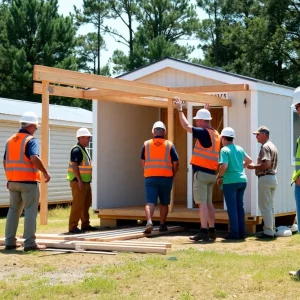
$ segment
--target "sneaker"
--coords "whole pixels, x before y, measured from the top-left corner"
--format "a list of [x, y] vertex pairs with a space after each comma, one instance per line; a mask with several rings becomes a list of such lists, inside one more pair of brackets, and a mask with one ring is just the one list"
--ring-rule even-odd
[[146, 228], [143, 233], [148, 234], [150, 234], [152, 232], [153, 228], [153, 224], [149, 222], [147, 222], [146, 227]]
[[214, 227], [213, 229], [209, 229], [208, 234], [209, 239], [215, 241], [217, 237], [216, 235], [216, 231]]
[[13, 250], [17, 248], [21, 247], [21, 244], [17, 243], [14, 245], [6, 245], [4, 250]]
[[207, 231], [206, 233], [200, 230], [196, 235], [192, 236], [189, 237], [190, 240], [195, 241], [203, 240], [204, 241], [209, 241], [209, 236]]
[[78, 227], [75, 228], [69, 231], [69, 233], [74, 234], [79, 234], [84, 233], [84, 231], [79, 229]]
[[37, 245], [30, 247], [25, 247], [24, 250], [25, 252], [32, 251], [38, 251], [46, 249], [46, 246], [44, 245], [35, 244]]
[[82, 231], [97, 231], [100, 230], [96, 227], [94, 227], [90, 225], [86, 228], [82, 228]]
[[159, 232], [164, 232], [168, 231], [168, 229], [166, 225], [164, 224], [160, 224], [159, 228]]

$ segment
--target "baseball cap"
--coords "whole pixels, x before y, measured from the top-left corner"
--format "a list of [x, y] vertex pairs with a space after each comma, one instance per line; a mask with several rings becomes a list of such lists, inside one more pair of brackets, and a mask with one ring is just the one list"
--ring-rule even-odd
[[268, 127], [264, 126], [260, 126], [257, 130], [253, 132], [253, 134], [264, 133], [269, 134], [270, 132]]

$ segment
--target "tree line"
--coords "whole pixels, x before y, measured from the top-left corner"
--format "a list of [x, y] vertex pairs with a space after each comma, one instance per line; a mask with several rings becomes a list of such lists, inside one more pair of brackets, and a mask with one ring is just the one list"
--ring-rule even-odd
[[[40, 101], [40, 96], [33, 95], [32, 78], [33, 65], [36, 64], [109, 76], [134, 70], [167, 56], [208, 66], [222, 68], [223, 70], [280, 84], [295, 87], [300, 85], [300, 0], [197, 0], [193, 2], [188, 0], [83, 0], [83, 7], [75, 7], [68, 17], [58, 13], [58, 0], [0, 0], [0, 96], [31, 101]], [[104, 42], [107, 35], [112, 36], [116, 42], [126, 46], [128, 51], [115, 50], [107, 64], [101, 66], [101, 53], [110, 47]], [[91, 109], [91, 102], [80, 99], [62, 99], [58, 97], [51, 97], [51, 103], [78, 106]], [[78, 35], [80, 27], [90, 23], [95, 30], [84, 35]], [[123, 30], [108, 25], [107, 21], [118, 19], [122, 24]], [[189, 45], [191, 40], [197, 41], [199, 57], [191, 56], [196, 47]], [[204, 19], [199, 17], [197, 7], [206, 13]], [[127, 35], [123, 34], [125, 28]]]

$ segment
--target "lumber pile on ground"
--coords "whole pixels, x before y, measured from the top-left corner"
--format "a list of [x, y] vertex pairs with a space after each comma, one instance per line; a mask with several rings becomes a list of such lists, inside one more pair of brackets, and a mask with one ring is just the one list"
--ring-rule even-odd
[[35, 236], [39, 239], [67, 240], [88, 241], [103, 241], [101, 242], [116, 241], [136, 239], [144, 237], [151, 237], [183, 231], [185, 228], [178, 226], [172, 226], [168, 227], [168, 231], [164, 232], [159, 232], [158, 227], [154, 227], [151, 234], [144, 234], [145, 227], [133, 227], [124, 229], [120, 229], [106, 230], [94, 232], [79, 234], [75, 234], [77, 235], [67, 233], [65, 234], [38, 234]]
[[[51, 249], [58, 251], [62, 250], [62, 252], [86, 252], [104, 254], [115, 254], [119, 252], [153, 253], [166, 254], [171, 247], [171, 242], [158, 242], [154, 240], [145, 242], [146, 241], [139, 241], [138, 238], [145, 237], [150, 237], [184, 230], [184, 228], [177, 226], [169, 227], [167, 232], [159, 232], [157, 226], [151, 234], [143, 234], [144, 227], [136, 227], [130, 228], [101, 231], [77, 235], [71, 234], [37, 234], [37, 243], [46, 245], [48, 250]], [[18, 243], [24, 244], [24, 240], [22, 237], [18, 239]], [[0, 239], [0, 244], [4, 244], [4, 239]]]

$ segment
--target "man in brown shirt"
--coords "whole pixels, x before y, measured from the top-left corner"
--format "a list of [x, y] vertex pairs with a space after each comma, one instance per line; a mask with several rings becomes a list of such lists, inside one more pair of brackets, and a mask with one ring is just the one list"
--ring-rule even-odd
[[257, 160], [257, 165], [252, 164], [248, 166], [248, 169], [254, 169], [256, 174], [258, 177], [258, 203], [264, 222], [263, 233], [257, 238], [269, 239], [273, 239], [275, 236], [275, 225], [274, 202], [274, 196], [277, 184], [277, 178], [276, 178], [278, 159], [278, 154], [277, 149], [273, 143], [269, 140], [269, 136], [270, 132], [268, 128], [264, 126], [260, 126], [255, 132], [253, 132], [256, 136], [258, 142], [262, 144]]

